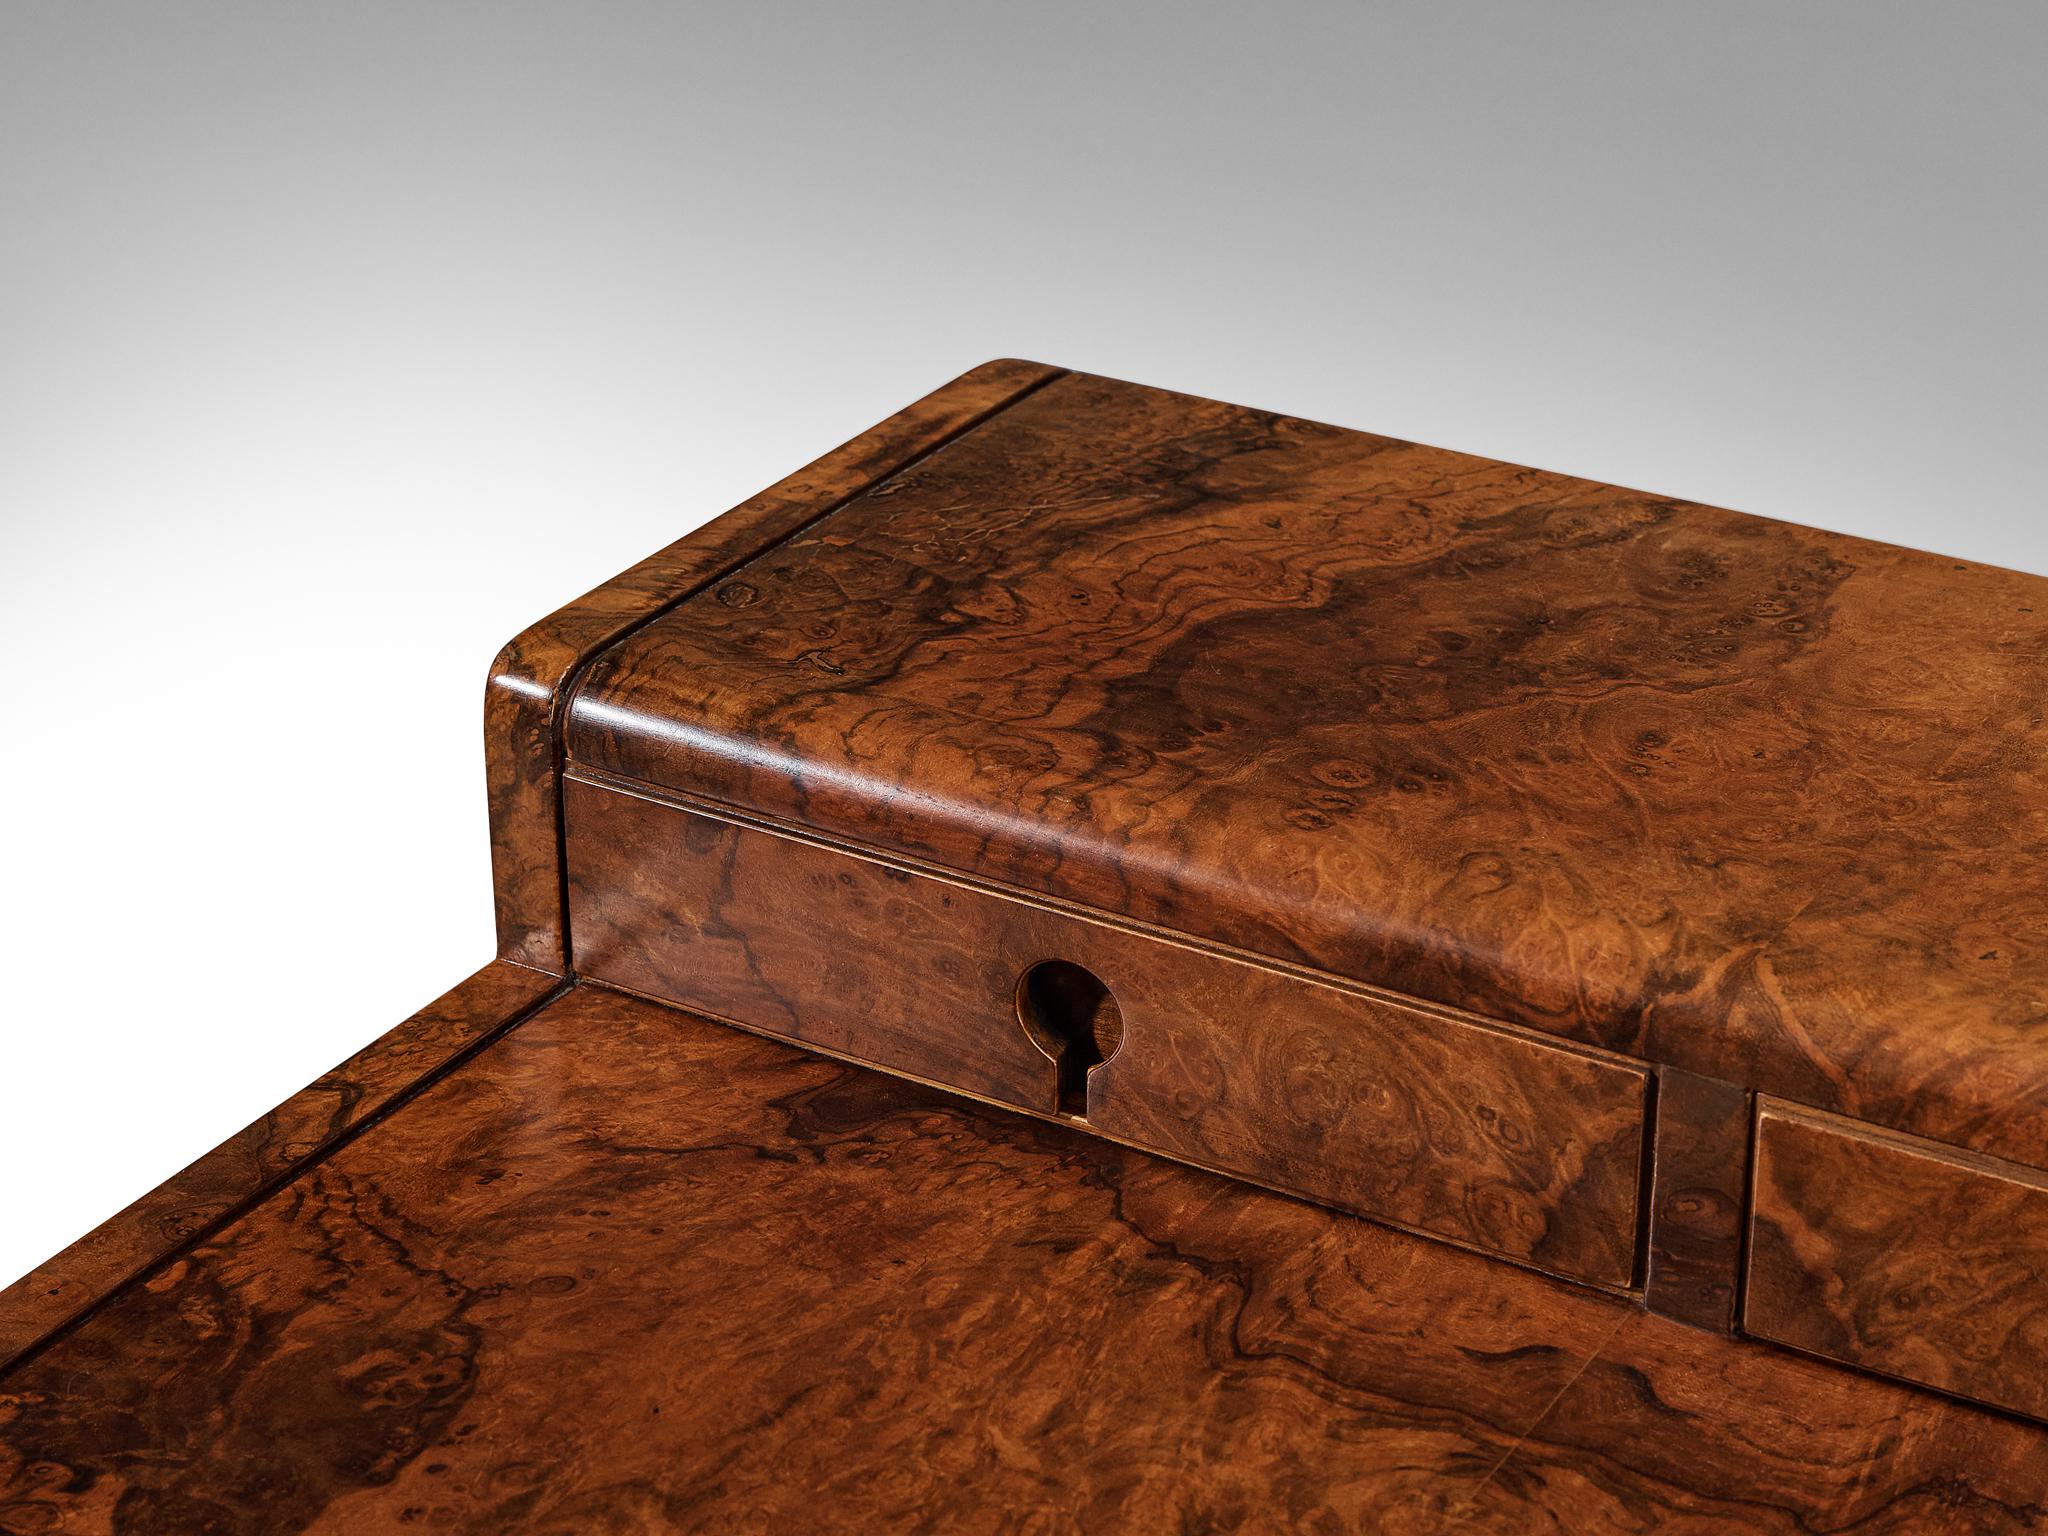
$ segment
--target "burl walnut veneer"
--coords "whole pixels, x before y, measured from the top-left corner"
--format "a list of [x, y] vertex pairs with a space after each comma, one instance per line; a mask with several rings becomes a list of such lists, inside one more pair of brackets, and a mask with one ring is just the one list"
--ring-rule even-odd
[[2048, 1432], [1950, 1400], [1679, 1325], [1608, 1296], [1131, 1151], [1099, 1138], [827, 1059], [584, 983], [557, 997], [223, 1225], [178, 1247], [0, 1379], [0, 1531], [144, 1533], [637, 1532], [1308, 1532], [1731, 1536], [1735, 1533], [2006, 1536], [2048, 1526]]
[[500, 653], [485, 701], [500, 958], [468, 983], [0, 1296], [0, 1531], [717, 1530], [2033, 1531], [2047, 1528], [2048, 1283], [2048, 581], [1030, 363], [979, 368], [536, 626]]

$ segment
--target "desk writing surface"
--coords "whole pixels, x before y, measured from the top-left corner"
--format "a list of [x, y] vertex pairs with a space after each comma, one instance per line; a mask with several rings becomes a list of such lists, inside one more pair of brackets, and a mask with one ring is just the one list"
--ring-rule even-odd
[[0, 1379], [0, 1531], [1305, 1530], [2020, 1532], [2048, 1526], [2048, 1433], [1951, 1401], [1686, 1328], [1534, 1274], [597, 988], [572, 988], [205, 1240], [113, 1296]]

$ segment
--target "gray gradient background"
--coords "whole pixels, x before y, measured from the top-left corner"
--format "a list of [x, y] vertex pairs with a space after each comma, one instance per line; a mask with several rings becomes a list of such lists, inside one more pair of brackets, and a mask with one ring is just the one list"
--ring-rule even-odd
[[478, 709], [487, 660], [522, 625], [971, 364], [1014, 353], [2043, 572], [2042, 469], [2048, 9], [2034, 5], [540, 5], [0, 4], [0, 629], [9, 674], [0, 913], [13, 955], [0, 1021], [0, 1282], [27, 1268], [482, 962], [491, 949]]

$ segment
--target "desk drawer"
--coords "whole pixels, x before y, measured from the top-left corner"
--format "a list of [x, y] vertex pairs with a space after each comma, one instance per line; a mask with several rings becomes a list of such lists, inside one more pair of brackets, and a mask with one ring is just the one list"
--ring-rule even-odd
[[1744, 1328], [1757, 1336], [2033, 1416], [2048, 1417], [2048, 1179], [2040, 1171], [1766, 1099], [1759, 1112]]
[[1634, 1283], [1647, 1091], [1646, 1071], [1617, 1058], [1086, 914], [599, 784], [566, 784], [572, 933], [579, 972], [690, 1008], [1003, 1103], [1067, 1116], [1109, 1136], [1592, 1283], [1621, 1289]]

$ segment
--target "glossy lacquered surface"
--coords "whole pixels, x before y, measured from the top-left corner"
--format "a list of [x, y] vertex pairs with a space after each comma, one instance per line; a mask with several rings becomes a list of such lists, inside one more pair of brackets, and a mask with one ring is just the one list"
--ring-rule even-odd
[[649, 623], [595, 660], [568, 713], [566, 747], [574, 762], [1719, 1080], [2023, 1161], [2048, 1164], [2048, 582], [1605, 485], [1078, 374], [1047, 383]]
[[501, 960], [490, 964], [42, 1265], [0, 1292], [0, 1368], [124, 1281], [175, 1247], [204, 1233], [269, 1187], [361, 1126], [544, 999], [558, 984], [557, 979]]
[[1759, 1118], [1745, 1325], [1752, 1333], [2048, 1419], [2048, 1174], [1879, 1131], [1833, 1116], [1766, 1100]]
[[566, 969], [558, 790], [560, 706], [584, 663], [602, 648], [879, 481], [1057, 375], [1058, 369], [1003, 359], [973, 370], [538, 622], [505, 645], [493, 664], [484, 704], [495, 899], [501, 958], [560, 974]]
[[[2042, 1416], [2048, 1120], [2042, 582], [1611, 488], [1017, 362], [980, 368], [530, 630], [499, 657], [487, 705], [501, 961], [0, 1297], [0, 1531], [1164, 1530], [2010, 1532], [2048, 1529], [2048, 1432], [1866, 1371]], [[605, 981], [930, 1082], [888, 1077], [606, 989]]]
[[[1450, 1013], [1321, 983], [1237, 956], [1221, 954], [573, 779], [565, 787], [578, 962], [591, 976], [958, 1089], [1046, 1113], [1066, 1108], [1100, 1133], [1611, 1288], [1634, 1281], [1649, 1079], [1640, 1066]], [[1072, 1104], [1061, 1105], [1055, 1068], [1020, 1016], [1019, 987], [1035, 964], [1078, 966], [1104, 987], [1119, 1011], [1117, 1038]]]
[[81, 1532], [1202, 1531], [1942, 1533], [2001, 1536], [2048, 1522], [2048, 1433], [1946, 1400], [1665, 1322], [1622, 1301], [668, 1010], [584, 987], [552, 1002], [304, 1168], [254, 1207], [129, 1285], [0, 1379], [0, 1530]]

